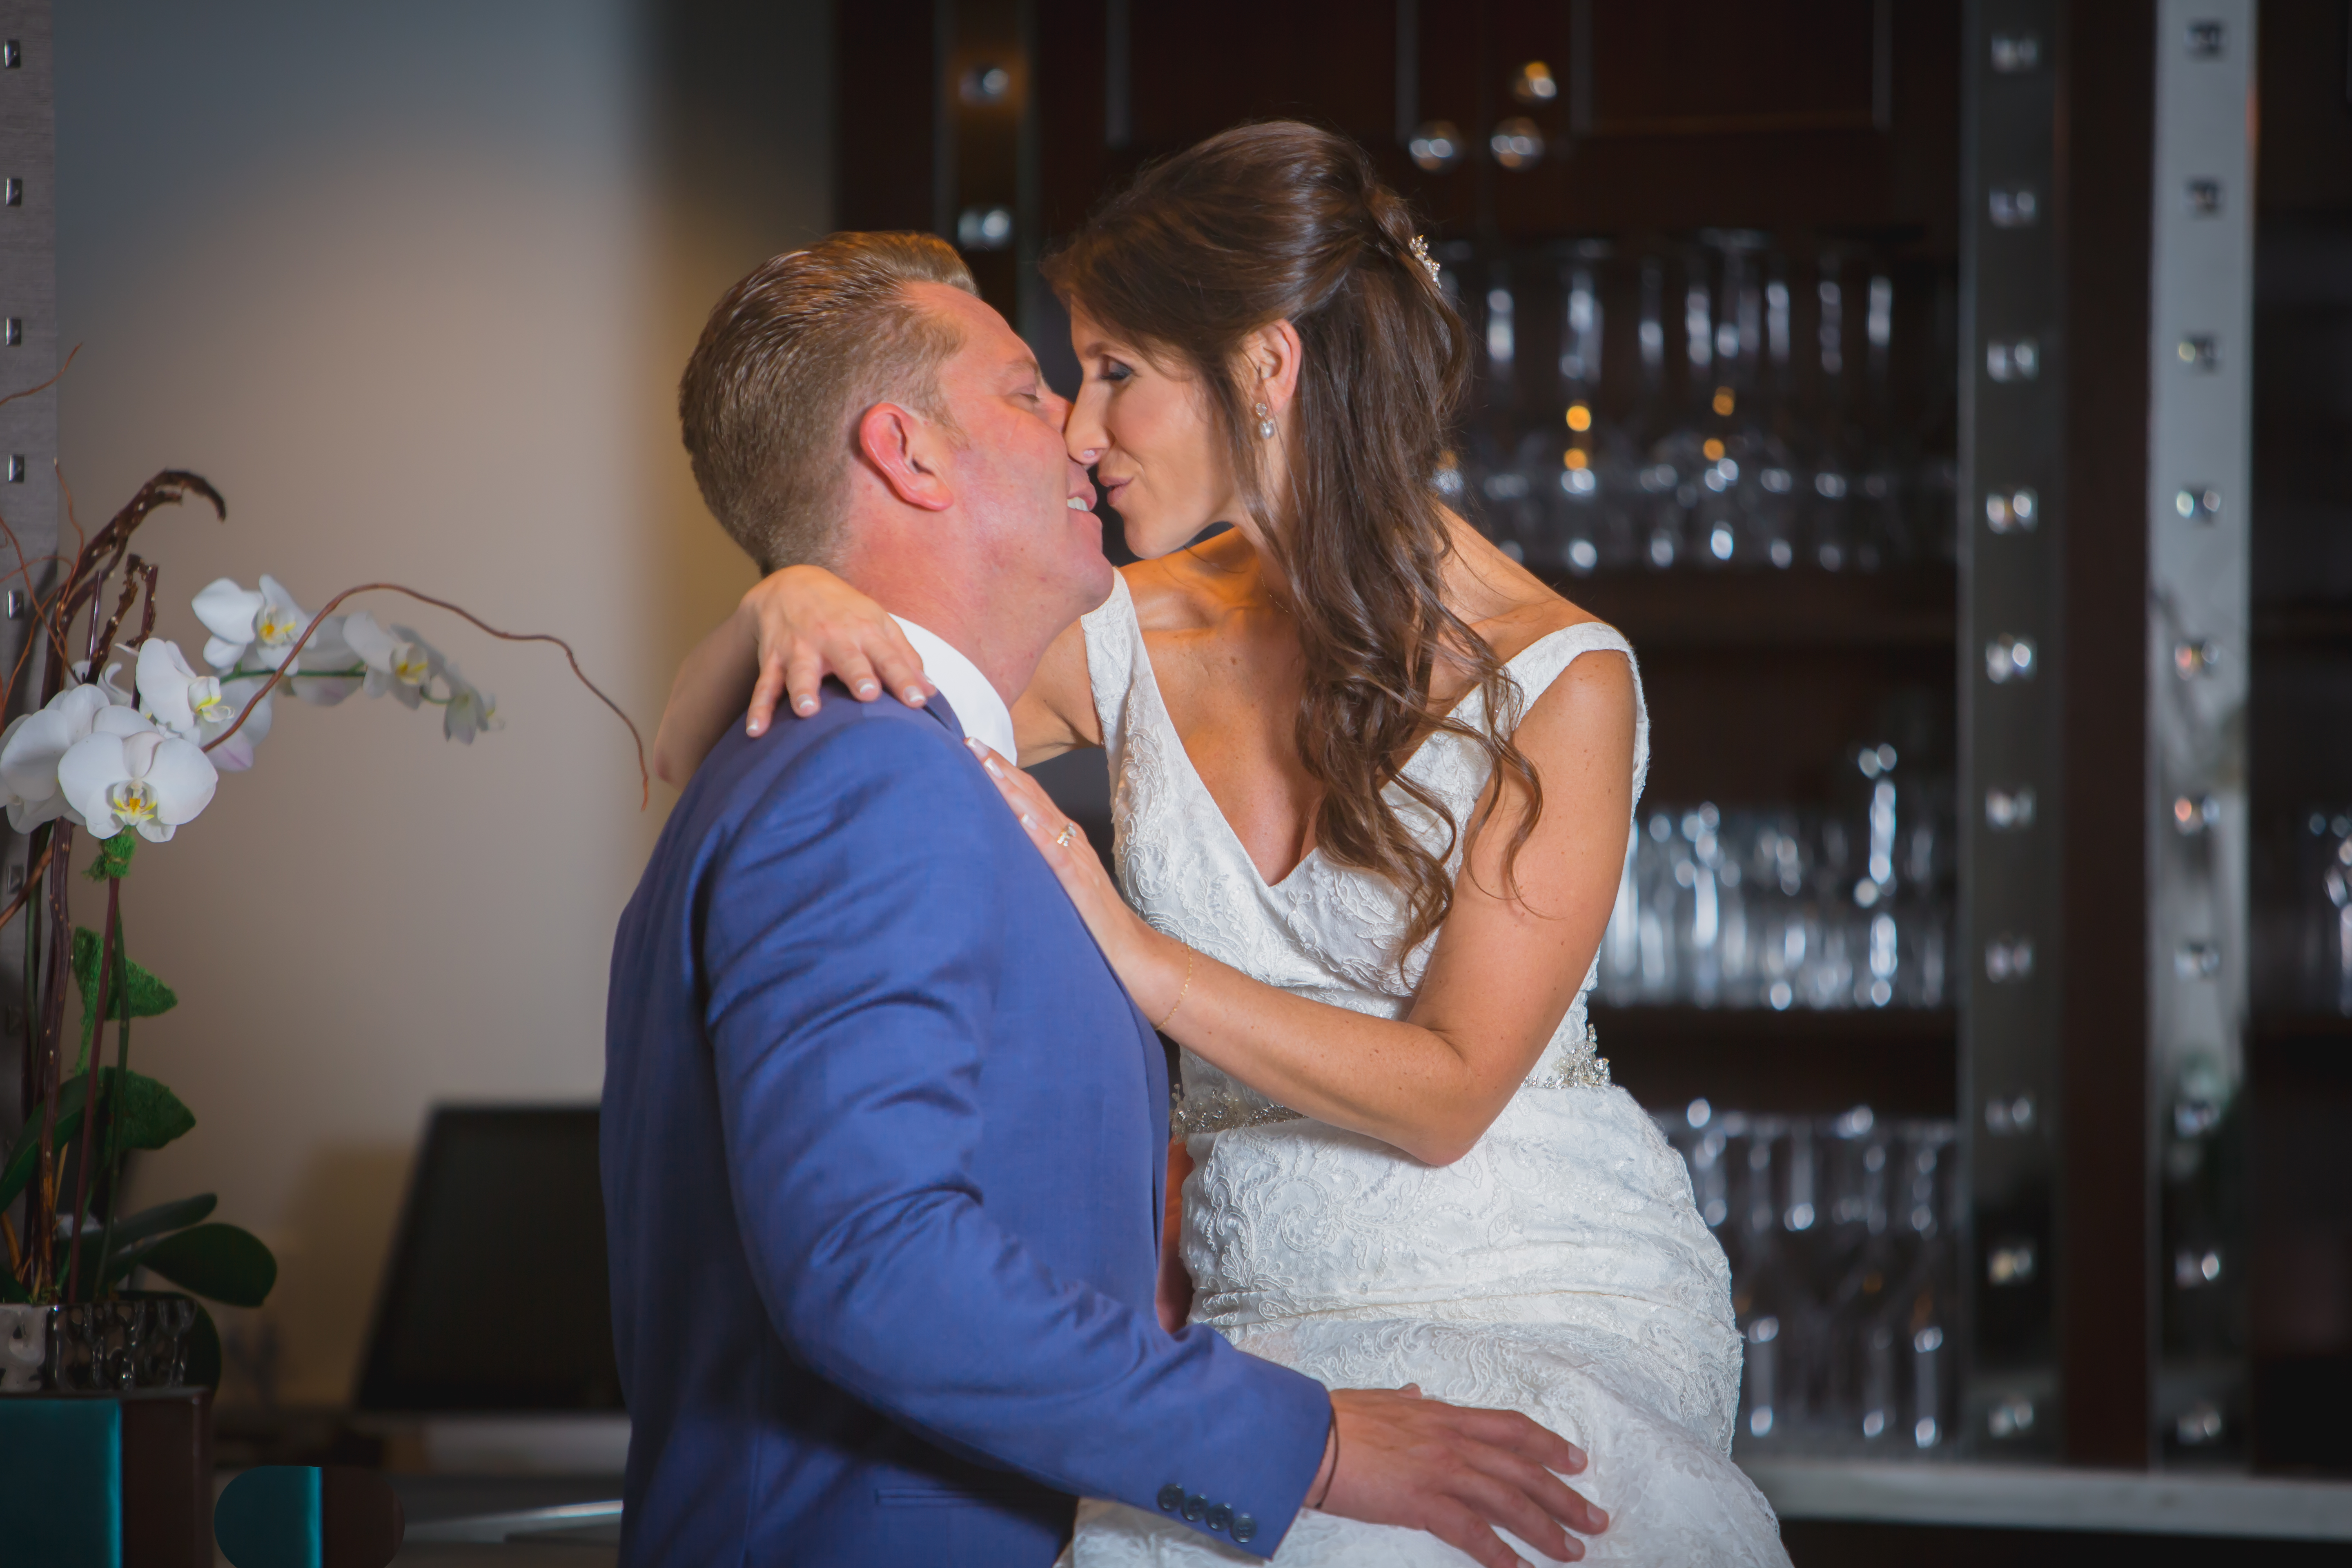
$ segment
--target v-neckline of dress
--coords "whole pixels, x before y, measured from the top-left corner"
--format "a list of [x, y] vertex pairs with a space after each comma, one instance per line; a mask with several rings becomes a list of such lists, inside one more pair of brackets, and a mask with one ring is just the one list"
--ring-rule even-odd
[[[1157, 711], [1182, 761], [1182, 770], [1262, 891], [1280, 894], [1320, 853], [1320, 844], [1311, 846], [1280, 879], [1269, 882], [1201, 774], [1166, 700], [1139, 616], [1137, 619], [1137, 648]], [[1607, 623], [1595, 620], [1573, 623], [1538, 637], [1504, 662], [1504, 669], [1517, 679], [1517, 664], [1548, 643], [1587, 626], [1603, 626]], [[1400, 776], [1410, 772], [1433, 741], [1446, 731], [1434, 728], [1414, 749], [1399, 771]], [[1450, 720], [1483, 696], [1483, 688], [1474, 687], [1446, 710]]]

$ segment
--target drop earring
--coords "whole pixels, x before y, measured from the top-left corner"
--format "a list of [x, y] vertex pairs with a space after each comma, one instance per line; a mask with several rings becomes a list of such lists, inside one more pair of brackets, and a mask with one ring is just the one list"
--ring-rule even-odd
[[1276, 426], [1270, 416], [1270, 410], [1266, 403], [1260, 401], [1255, 405], [1254, 411], [1258, 419], [1257, 433], [1261, 439], [1271, 440], [1276, 433]]

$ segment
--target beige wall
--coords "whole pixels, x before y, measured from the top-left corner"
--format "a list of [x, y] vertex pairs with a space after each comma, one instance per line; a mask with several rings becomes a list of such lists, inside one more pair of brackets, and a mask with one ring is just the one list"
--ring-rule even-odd
[[[640, 8], [625, 0], [183, 6], [144, 0], [58, 10], [58, 71], [62, 341], [84, 346], [62, 389], [62, 462], [89, 528], [157, 467], [192, 467], [223, 489], [231, 518], [163, 512], [140, 542], [163, 566], [165, 634], [201, 643], [187, 599], [213, 576], [274, 574], [312, 607], [344, 584], [387, 577], [454, 599], [509, 629], [558, 631], [649, 734], [677, 657], [751, 579], [698, 503], [675, 435], [671, 389], [706, 308], [750, 264], [824, 227], [829, 201], [823, 6], [785, 7], [766, 21], [757, 82], [698, 83], [722, 34], [694, 22], [701, 5]], [[197, 1131], [138, 1170], [133, 1202], [205, 1189], [278, 1247], [285, 1269], [273, 1305], [287, 1399], [329, 1402], [347, 1394], [413, 1142], [435, 1100], [590, 1100], [599, 1092], [607, 944], [670, 796], [642, 812], [629, 738], [548, 649], [493, 643], [436, 611], [384, 601], [498, 695], [509, 727], [466, 748], [444, 742], [434, 717], [362, 699], [328, 710], [282, 702], [254, 773], [226, 777], [215, 805], [173, 844], [143, 849], [126, 900], [131, 952], [180, 991], [179, 1012], [138, 1028], [135, 1064], [173, 1086], [196, 1111]]]

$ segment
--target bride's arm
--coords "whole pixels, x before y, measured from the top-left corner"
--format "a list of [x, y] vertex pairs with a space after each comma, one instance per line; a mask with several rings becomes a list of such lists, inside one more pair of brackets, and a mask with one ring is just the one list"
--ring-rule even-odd
[[874, 602], [821, 567], [795, 564], [772, 574], [745, 594], [735, 612], [700, 642], [681, 664], [657, 729], [652, 767], [665, 782], [682, 788], [730, 725], [750, 710], [748, 731], [757, 736], [771, 723], [778, 701], [789, 693], [794, 712], [815, 712], [822, 679], [833, 674], [861, 701], [877, 698], [884, 683], [912, 706], [937, 690], [924, 677], [922, 663], [897, 624]]
[[1475, 841], [1411, 1013], [1399, 1022], [1366, 1016], [1268, 986], [1154, 931], [1119, 900], [1081, 836], [1061, 845], [1062, 816], [1025, 776], [999, 766], [992, 770], [1144, 1012], [1185, 1047], [1276, 1100], [1317, 1119], [1380, 1139], [1433, 1164], [1451, 1163], [1475, 1144], [1523, 1080], [1583, 983], [1612, 909], [1629, 827], [1634, 694], [1625, 660], [1597, 655], [1578, 659], [1533, 703], [1516, 737], [1543, 785], [1544, 810], [1516, 860], [1516, 897], [1505, 889], [1505, 855], [1523, 803], [1513, 791]]
[[[665, 782], [682, 788], [730, 725], [743, 717], [753, 736], [766, 730], [781, 700], [803, 716], [818, 710], [822, 680], [834, 675], [861, 701], [875, 700], [886, 686], [909, 705], [919, 706], [938, 689], [924, 678], [922, 663], [896, 622], [873, 600], [819, 566], [797, 565], [772, 574], [746, 594], [735, 612], [691, 651], [678, 670], [654, 742], [653, 771]], [[1073, 624], [1051, 647], [1013, 712], [1024, 763], [1034, 763], [1081, 744], [1097, 744], [1081, 631]]]

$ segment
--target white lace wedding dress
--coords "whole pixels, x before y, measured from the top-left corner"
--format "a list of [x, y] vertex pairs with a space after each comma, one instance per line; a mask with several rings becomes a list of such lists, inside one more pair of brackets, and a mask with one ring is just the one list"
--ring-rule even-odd
[[[1610, 1513], [1611, 1529], [1585, 1542], [1589, 1563], [1787, 1564], [1771, 1509], [1728, 1457], [1741, 1366], [1726, 1257], [1697, 1215], [1685, 1166], [1595, 1054], [1581, 991], [1526, 1082], [1471, 1154], [1435, 1169], [1370, 1139], [1297, 1116], [1186, 1052], [1175, 1124], [1197, 1164], [1183, 1191], [1182, 1257], [1197, 1286], [1192, 1321], [1211, 1324], [1237, 1346], [1339, 1387], [1419, 1384], [1430, 1397], [1520, 1410], [1587, 1450], [1591, 1468], [1572, 1484]], [[1125, 895], [1156, 928], [1265, 983], [1364, 1014], [1402, 1016], [1428, 960], [1428, 942], [1396, 965], [1405, 914], [1390, 883], [1309, 855], [1280, 884], [1266, 886], [1192, 765], [1162, 702], [1125, 582], [1082, 625], [1111, 771], [1117, 863]], [[1117, 1503], [1086, 1500], [1067, 1560], [1077, 1568], [1191, 1568], [1253, 1561], [1175, 1520]], [[1306, 1511], [1274, 1559], [1283, 1568], [1432, 1568], [1471, 1561], [1433, 1536]], [[1508, 663], [1528, 704], [1580, 654], [1633, 651], [1614, 630], [1591, 622], [1543, 637]], [[1488, 775], [1477, 749], [1441, 732], [1406, 768], [1466, 823]], [[1636, 674], [1635, 797], [1647, 764], [1647, 725]], [[1474, 693], [1455, 715], [1482, 724], [1484, 699]], [[1436, 849], [1443, 826], [1407, 816]]]

